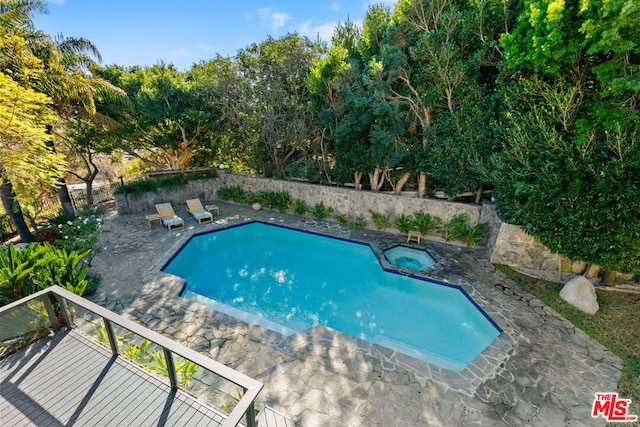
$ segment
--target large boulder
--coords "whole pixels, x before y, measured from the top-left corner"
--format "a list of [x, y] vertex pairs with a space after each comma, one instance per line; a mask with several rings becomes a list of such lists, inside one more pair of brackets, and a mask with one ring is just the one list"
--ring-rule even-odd
[[583, 276], [577, 276], [566, 283], [562, 290], [560, 292], [560, 297], [580, 310], [593, 315], [598, 311], [599, 305], [597, 301], [597, 297], [594, 286], [588, 279]]

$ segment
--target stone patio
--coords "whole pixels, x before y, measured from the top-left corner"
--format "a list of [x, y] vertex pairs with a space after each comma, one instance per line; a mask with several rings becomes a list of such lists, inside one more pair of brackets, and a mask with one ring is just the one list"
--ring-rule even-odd
[[[591, 407], [596, 392], [615, 391], [621, 374], [622, 361], [533, 296], [520, 289], [491, 264], [483, 248], [472, 249], [423, 239], [420, 247], [427, 249], [439, 264], [424, 276], [461, 286], [504, 331], [495, 341], [462, 372], [455, 373], [321, 327], [287, 338], [258, 326], [248, 324], [177, 296], [184, 284], [181, 279], [163, 273], [159, 270], [191, 235], [255, 219], [369, 243], [377, 254], [392, 246], [405, 243], [406, 236], [369, 230], [356, 230], [330, 221], [269, 211], [254, 211], [247, 207], [219, 202], [220, 214], [213, 223], [199, 223], [185, 213], [185, 206], [175, 205], [175, 211], [185, 219], [186, 227], [170, 230], [158, 227], [146, 228], [145, 214], [117, 215], [114, 209], [108, 211], [99, 241], [100, 251], [91, 263], [91, 270], [102, 275], [102, 282], [92, 300], [189, 346], [266, 384], [256, 403], [258, 409], [268, 405], [289, 416], [302, 426], [420, 426], [424, 425], [559, 426], [605, 425], [604, 418], [591, 418]], [[395, 269], [382, 257], [383, 266]]]

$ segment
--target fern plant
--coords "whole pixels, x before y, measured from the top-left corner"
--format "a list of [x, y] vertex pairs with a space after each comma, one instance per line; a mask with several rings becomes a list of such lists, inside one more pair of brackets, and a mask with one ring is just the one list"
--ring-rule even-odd
[[455, 240], [459, 240], [464, 241], [468, 226], [467, 221], [467, 213], [462, 213], [451, 219], [448, 223], [444, 223], [440, 220], [440, 232], [446, 241]]
[[432, 232], [437, 229], [440, 219], [437, 217], [433, 217], [429, 214], [422, 211], [417, 211], [414, 215], [414, 219], [411, 225], [411, 228], [420, 232], [421, 234], [426, 235]]
[[323, 202], [321, 202], [313, 206], [310, 212], [316, 217], [320, 219], [323, 219], [329, 217], [333, 211], [333, 208], [330, 206], [325, 206]]
[[489, 229], [489, 223], [485, 222], [482, 223], [478, 223], [472, 227], [467, 225], [466, 234], [464, 240], [467, 245], [471, 247], [476, 247], [479, 242], [483, 239]]
[[367, 223], [366, 219], [360, 216], [356, 216], [356, 217], [349, 221], [349, 226], [350, 226], [357, 229], [362, 229], [366, 227]]
[[337, 221], [340, 224], [344, 224], [342, 225], [348, 224], [349, 221], [346, 214], [338, 213], [334, 215], [334, 217]]
[[296, 199], [293, 205], [294, 213], [300, 215], [304, 215], [307, 211], [308, 213], [309, 209], [304, 200], [298, 199]]
[[367, 210], [371, 215], [375, 224], [377, 229], [381, 230], [390, 227], [391, 223], [390, 219], [392, 214], [392, 209], [389, 210], [386, 215], [376, 212], [371, 209]]
[[395, 221], [396, 225], [398, 228], [402, 233], [407, 233], [410, 229], [413, 221], [410, 215], [405, 215], [403, 214], [397, 217], [396, 217]]

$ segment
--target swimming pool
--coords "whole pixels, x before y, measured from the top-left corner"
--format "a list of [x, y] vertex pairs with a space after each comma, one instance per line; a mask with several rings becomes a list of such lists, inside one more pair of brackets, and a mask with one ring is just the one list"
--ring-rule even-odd
[[370, 246], [363, 244], [259, 222], [253, 222], [192, 237], [162, 270], [187, 280], [182, 296], [251, 323], [258, 324], [288, 336], [318, 325], [328, 327], [341, 332], [454, 371], [461, 371], [502, 332], [459, 287], [384, 271]]

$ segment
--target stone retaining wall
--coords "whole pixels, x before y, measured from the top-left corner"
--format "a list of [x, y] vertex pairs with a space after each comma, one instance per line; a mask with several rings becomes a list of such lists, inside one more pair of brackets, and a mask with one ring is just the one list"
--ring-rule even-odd
[[[216, 190], [221, 187], [238, 186], [256, 192], [264, 190], [275, 191], [287, 191], [293, 199], [303, 200], [310, 207], [322, 202], [326, 206], [331, 206], [336, 212], [352, 216], [361, 216], [367, 219], [369, 229], [374, 227], [368, 209], [384, 214], [391, 209], [394, 216], [415, 214], [419, 210], [441, 218], [446, 222], [462, 213], [467, 213], [469, 225], [474, 225], [478, 222], [490, 222], [490, 231], [486, 244], [492, 263], [502, 263], [518, 268], [545, 270], [557, 270], [559, 258], [531, 236], [527, 235], [520, 227], [502, 222], [499, 218], [492, 203], [486, 203], [481, 206], [447, 201], [438, 199], [420, 198], [376, 192], [357, 190], [352, 188], [320, 185], [297, 181], [277, 180], [253, 175], [232, 173], [222, 170], [215, 179], [192, 181], [185, 185], [161, 189], [156, 192], [128, 196], [128, 208], [123, 194], [116, 194], [116, 203], [119, 214], [149, 212], [155, 212], [154, 204], [168, 202], [175, 206], [184, 204], [187, 199], [199, 197], [203, 203], [217, 200]], [[398, 232], [395, 227], [386, 231]]]

